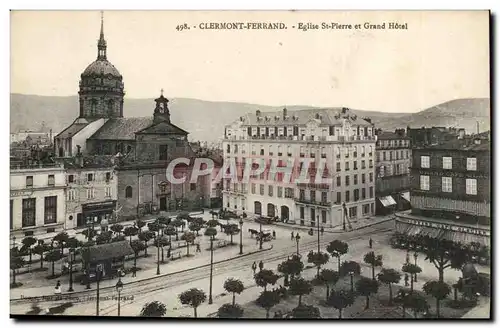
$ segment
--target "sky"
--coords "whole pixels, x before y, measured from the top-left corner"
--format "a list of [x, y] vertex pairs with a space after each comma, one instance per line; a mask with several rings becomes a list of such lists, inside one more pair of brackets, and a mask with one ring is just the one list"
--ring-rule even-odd
[[[389, 112], [415, 112], [456, 98], [489, 97], [489, 13], [485, 11], [458, 11], [454, 12], [424, 11], [403, 12], [363, 11], [262, 11], [258, 12], [176, 11], [104, 11], [104, 26], [108, 59], [124, 76], [126, 98], [152, 98], [158, 96], [161, 88], [168, 98], [192, 98], [214, 101], [230, 101], [279, 106], [285, 105], [338, 106]], [[101, 18], [100, 11], [11, 11], [11, 92], [52, 96], [77, 95], [80, 74], [96, 57]], [[407, 23], [407, 30], [356, 29], [302, 31], [292, 27], [300, 23], [320, 24], [324, 22], [344, 24], [379, 24], [392, 22]], [[199, 24], [215, 22], [284, 22], [287, 30], [200, 30]], [[191, 30], [177, 31], [176, 26], [187, 23]]]

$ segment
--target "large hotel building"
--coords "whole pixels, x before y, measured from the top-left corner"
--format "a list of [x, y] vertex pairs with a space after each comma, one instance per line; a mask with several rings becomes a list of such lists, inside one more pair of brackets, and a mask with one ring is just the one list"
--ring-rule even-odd
[[[375, 170], [374, 165], [376, 136], [374, 126], [369, 118], [361, 118], [347, 108], [321, 109], [289, 111], [285, 108], [278, 112], [264, 112], [258, 111], [245, 115], [226, 127], [223, 145], [224, 161], [235, 160], [238, 166], [238, 179], [223, 179], [223, 206], [234, 211], [280, 219], [285, 222], [314, 226], [317, 222], [326, 227], [334, 227], [342, 224], [344, 220], [354, 221], [358, 219], [373, 216], [375, 212]], [[255, 177], [251, 176], [249, 181], [242, 181], [242, 168], [257, 160], [265, 160], [267, 170]], [[289, 181], [283, 173], [273, 174], [273, 167], [290, 166], [290, 162], [294, 162], [294, 173]], [[297, 182], [295, 178], [302, 169], [300, 162], [307, 158], [311, 161], [306, 175], [311, 179]], [[319, 183], [315, 178], [318, 171], [321, 177], [331, 179], [329, 183]], [[305, 170], [307, 164], [303, 164]]]

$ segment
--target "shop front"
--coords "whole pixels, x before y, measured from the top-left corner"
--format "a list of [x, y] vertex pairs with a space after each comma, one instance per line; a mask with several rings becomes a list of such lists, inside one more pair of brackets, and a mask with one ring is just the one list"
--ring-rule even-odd
[[86, 225], [87, 220], [92, 220], [96, 224], [100, 224], [104, 219], [109, 223], [114, 222], [114, 211], [116, 208], [116, 200], [111, 201], [99, 202], [83, 204], [82, 207], [82, 215], [78, 217], [77, 226], [82, 227]]

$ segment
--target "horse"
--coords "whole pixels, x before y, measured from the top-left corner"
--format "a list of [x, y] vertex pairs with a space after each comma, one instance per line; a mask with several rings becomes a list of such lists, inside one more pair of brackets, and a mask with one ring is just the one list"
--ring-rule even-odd
[[248, 232], [251, 234], [251, 238], [253, 238], [255, 234], [256, 235], [260, 233], [256, 230], [254, 229], [249, 228], [251, 229], [248, 229]]

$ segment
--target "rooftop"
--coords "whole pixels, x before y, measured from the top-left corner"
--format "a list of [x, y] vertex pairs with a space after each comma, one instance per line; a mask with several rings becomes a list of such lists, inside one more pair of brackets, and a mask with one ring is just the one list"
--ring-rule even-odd
[[127, 118], [114, 118], [110, 119], [98, 130], [88, 139], [111, 140], [135, 140], [135, 133], [144, 129], [152, 125], [153, 123], [153, 117], [131, 117]]
[[457, 138], [443, 141], [437, 144], [425, 145], [416, 147], [414, 148], [421, 149], [432, 149], [453, 150], [476, 151], [490, 151], [491, 147], [491, 142], [483, 137], [471, 136], [466, 136], [462, 139]]
[[65, 169], [71, 169], [94, 168], [105, 168], [114, 167], [116, 159], [114, 155], [96, 155], [94, 156], [85, 156], [80, 158], [76, 157], [60, 159], [64, 165]]

